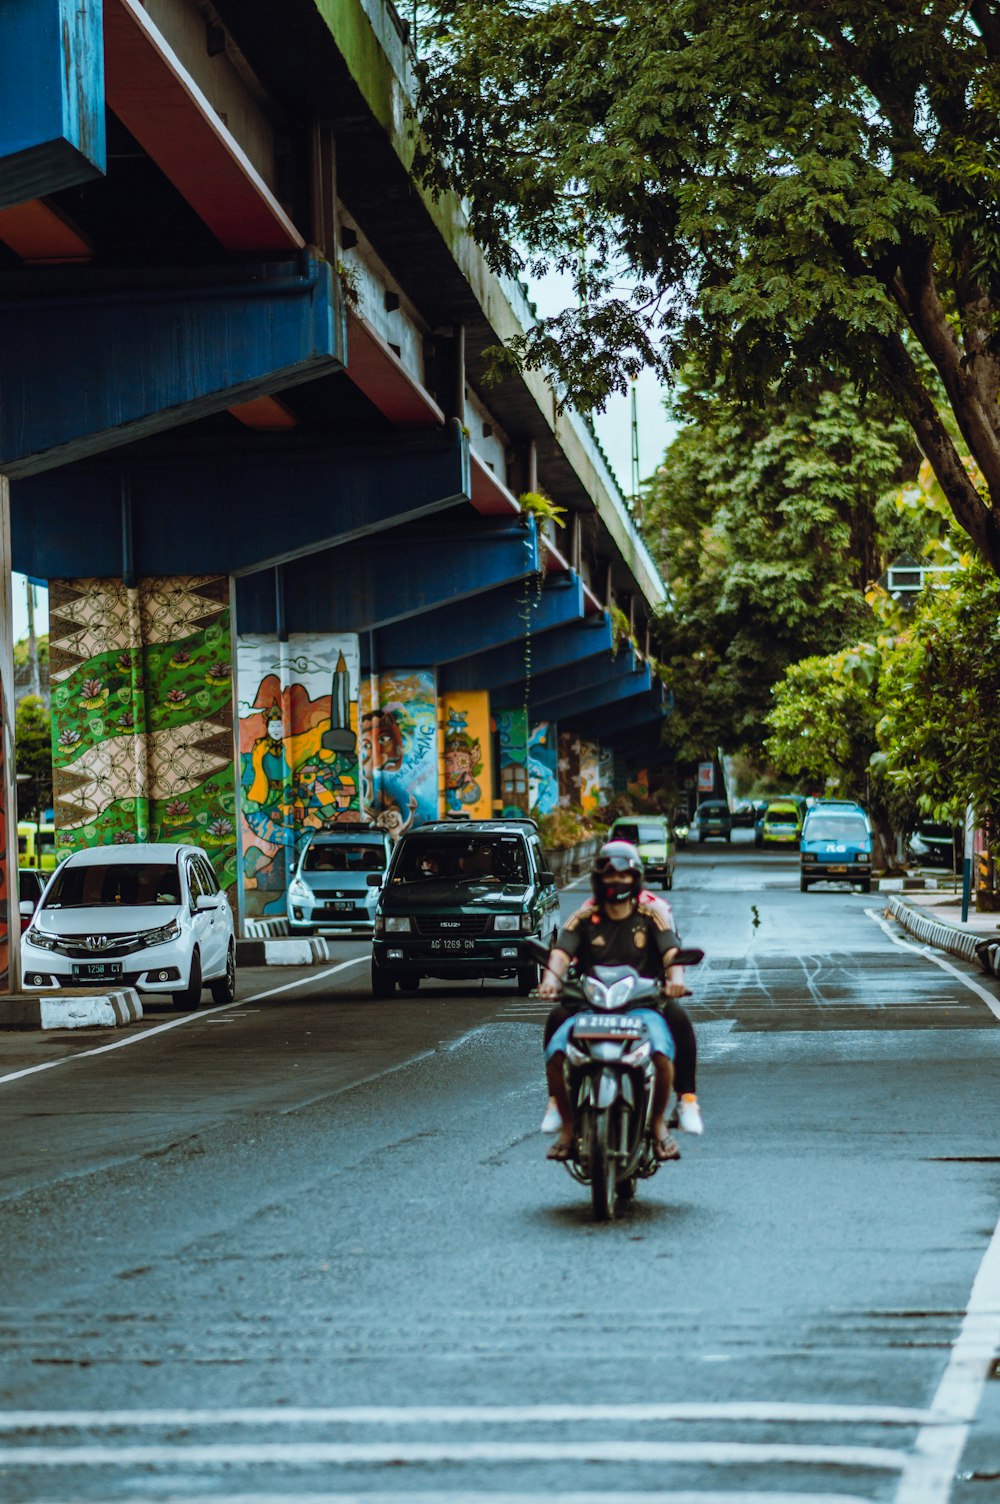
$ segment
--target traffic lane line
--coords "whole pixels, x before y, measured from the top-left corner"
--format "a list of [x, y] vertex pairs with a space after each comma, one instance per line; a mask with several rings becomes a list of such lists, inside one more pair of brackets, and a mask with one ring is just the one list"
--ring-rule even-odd
[[207, 1019], [308, 985], [312, 986], [348, 969], [368, 963], [370, 957], [366, 954], [337, 964], [318, 972], [311, 971], [301, 978], [235, 1000], [231, 1003], [195, 1010], [103, 1045], [65, 1055], [17, 1070], [0, 1076], [0, 1087], [38, 1073], [70, 1064], [78, 1060], [97, 1057], [114, 1051], [143, 1043], [156, 1036], [185, 1025], [203, 1022]]
[[877, 910], [867, 909], [866, 914], [879, 926], [894, 945], [926, 960], [930, 961], [952, 975], [984, 1002], [992, 1014], [1000, 1021], [1000, 999], [986, 990], [979, 982], [963, 973], [948, 960], [934, 952], [933, 948], [906, 941], [893, 933], [884, 917]]

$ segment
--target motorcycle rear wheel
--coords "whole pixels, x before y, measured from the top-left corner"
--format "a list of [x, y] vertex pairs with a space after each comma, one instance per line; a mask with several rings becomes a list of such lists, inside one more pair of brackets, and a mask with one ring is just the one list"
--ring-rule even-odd
[[590, 1122], [589, 1155], [593, 1215], [596, 1221], [604, 1222], [613, 1219], [615, 1203], [615, 1160], [610, 1149], [610, 1114], [607, 1110], [593, 1112]]

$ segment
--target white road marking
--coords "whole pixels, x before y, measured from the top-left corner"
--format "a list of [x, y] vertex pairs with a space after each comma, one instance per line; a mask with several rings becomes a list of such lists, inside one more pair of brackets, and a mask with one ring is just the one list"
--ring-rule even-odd
[[236, 999], [232, 1003], [199, 1010], [104, 1045], [48, 1061], [0, 1076], [0, 1086], [40, 1072], [71, 1064], [79, 1060], [98, 1056], [115, 1050], [144, 1042], [157, 1035], [180, 1026], [204, 1021], [213, 1015], [259, 1001], [331, 976], [346, 969], [369, 961], [367, 955], [340, 963], [308, 976], [255, 994], [245, 999]]
[[913, 943], [902, 939], [891, 930], [889, 923], [876, 909], [866, 909], [865, 913], [879, 926], [894, 945], [932, 962], [956, 978], [983, 1001], [995, 1017], [1000, 1021], [1000, 1000], [972, 978], [968, 977], [942, 956], [936, 954], [932, 947]]
[[[978, 1413], [990, 1369], [1000, 1347], [1000, 1225], [998, 1221], [976, 1276], [964, 1317], [931, 1408], [935, 1424], [922, 1428], [901, 1478], [894, 1504], [947, 1504], [970, 1430]], [[877, 910], [867, 909], [867, 916], [876, 922], [893, 944], [940, 966], [986, 1003], [993, 1015], [1000, 1020], [1000, 1002], [981, 985], [928, 947], [900, 939]]]
[[972, 1424], [978, 1412], [986, 1382], [1000, 1342], [1000, 1228], [998, 1224], [976, 1277], [963, 1321], [931, 1408], [934, 1425], [920, 1429], [912, 1455], [905, 1466], [894, 1504], [947, 1504]]
[[782, 1443], [607, 1441], [580, 1438], [566, 1443], [481, 1441], [470, 1442], [300, 1443], [213, 1443], [178, 1446], [162, 1445], [19, 1447], [0, 1447], [0, 1468], [52, 1468], [163, 1467], [230, 1466], [372, 1466], [487, 1463], [610, 1463], [635, 1465], [673, 1463], [718, 1466], [796, 1465], [901, 1472], [910, 1460], [906, 1452], [889, 1448]]
[[936, 1423], [933, 1410], [900, 1406], [747, 1401], [718, 1402], [654, 1402], [627, 1404], [564, 1404], [473, 1406], [252, 1407], [221, 1409], [76, 1410], [56, 1411], [0, 1411], [0, 1433], [17, 1431], [119, 1429], [243, 1426], [278, 1428], [341, 1425], [345, 1426], [566, 1424], [603, 1422], [640, 1423], [712, 1421], [803, 1424], [919, 1426]]
[[[614, 1491], [564, 1493], [548, 1490], [542, 1493], [488, 1493], [465, 1490], [429, 1493], [306, 1493], [295, 1490], [295, 1504], [871, 1504], [871, 1498], [824, 1491], [820, 1494], [808, 1493], [749, 1492], [742, 1488], [737, 1492], [712, 1490], [656, 1492]], [[186, 1491], [183, 1495], [157, 1496], [158, 1504], [289, 1504], [289, 1493], [273, 1494], [192, 1494]], [[150, 1495], [121, 1500], [119, 1504], [150, 1504]]]

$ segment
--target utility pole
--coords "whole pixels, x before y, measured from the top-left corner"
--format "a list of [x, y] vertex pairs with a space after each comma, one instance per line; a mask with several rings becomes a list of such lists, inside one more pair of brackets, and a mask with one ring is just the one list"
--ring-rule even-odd
[[41, 696], [41, 689], [37, 638], [35, 624], [35, 586], [29, 579], [26, 583], [26, 593], [29, 651], [30, 691], [35, 696]]
[[634, 379], [631, 384], [631, 499], [636, 517], [641, 521], [642, 513], [638, 424], [637, 401], [637, 385]]

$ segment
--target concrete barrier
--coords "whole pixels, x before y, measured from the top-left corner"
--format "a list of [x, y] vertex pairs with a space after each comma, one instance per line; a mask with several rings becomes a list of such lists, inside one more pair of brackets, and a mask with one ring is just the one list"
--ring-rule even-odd
[[967, 961], [980, 961], [988, 972], [991, 966], [983, 960], [980, 952], [985, 949], [982, 936], [962, 930], [946, 922], [928, 915], [899, 897], [892, 894], [887, 896], [887, 909], [909, 934], [921, 941]]
[[65, 1029], [122, 1026], [140, 1019], [143, 1015], [141, 1002], [135, 988], [125, 988], [103, 993], [94, 993], [83, 990], [22, 993], [0, 998], [0, 1029]]

